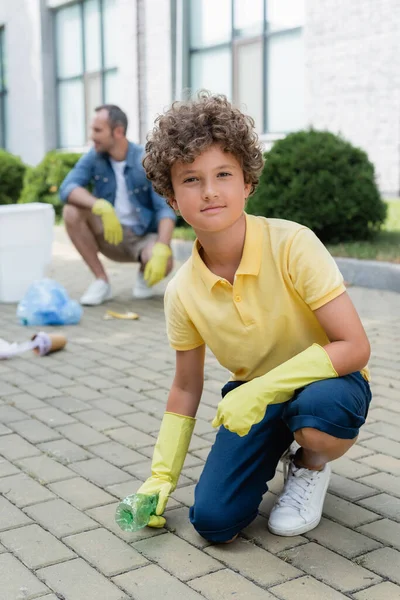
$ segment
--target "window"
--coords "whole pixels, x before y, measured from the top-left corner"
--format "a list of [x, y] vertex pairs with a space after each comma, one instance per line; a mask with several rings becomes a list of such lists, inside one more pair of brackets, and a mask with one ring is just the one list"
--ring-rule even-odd
[[193, 91], [203, 88], [226, 95], [254, 118], [258, 132], [284, 133], [301, 128], [305, 125], [304, 104], [304, 53], [303, 28], [305, 15], [304, 0], [191, 0], [189, 9], [190, 35], [189, 86]]
[[55, 14], [55, 32], [56, 48], [59, 148], [78, 147], [85, 145], [90, 135], [90, 125], [94, 110], [99, 105], [105, 103], [117, 103], [119, 99], [118, 85], [119, 81], [115, 53], [117, 46], [118, 29], [115, 20], [116, 0], [81, 0], [76, 3], [57, 10]]
[[6, 66], [5, 36], [5, 28], [1, 26], [0, 31], [0, 147], [6, 148], [7, 135], [6, 126], [7, 100]]

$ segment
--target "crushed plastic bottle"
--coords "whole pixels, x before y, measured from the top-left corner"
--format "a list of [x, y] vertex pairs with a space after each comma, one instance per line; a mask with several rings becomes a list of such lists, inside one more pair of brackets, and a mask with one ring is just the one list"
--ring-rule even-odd
[[127, 497], [119, 503], [116, 510], [115, 519], [116, 522], [122, 530], [129, 532], [134, 532], [146, 526], [149, 522], [150, 518], [155, 512], [158, 500], [158, 495], [133, 494]]

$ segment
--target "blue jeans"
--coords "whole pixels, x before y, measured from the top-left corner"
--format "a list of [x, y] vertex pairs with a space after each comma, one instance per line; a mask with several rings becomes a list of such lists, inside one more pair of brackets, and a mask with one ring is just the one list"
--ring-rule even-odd
[[[314, 428], [340, 439], [354, 439], [358, 434], [360, 426], [364, 424], [371, 399], [370, 385], [358, 372], [339, 378], [315, 382], [297, 391], [292, 400], [286, 403], [269, 406], [262, 421], [252, 427], [248, 435], [240, 437], [221, 426], [195, 490], [195, 503], [190, 509], [190, 521], [201, 536], [215, 543], [228, 541], [254, 520], [258, 513], [258, 507], [268, 487], [267, 482], [273, 478], [279, 459], [294, 439], [294, 432], [305, 427]], [[228, 382], [222, 389], [223, 396], [243, 382]]]

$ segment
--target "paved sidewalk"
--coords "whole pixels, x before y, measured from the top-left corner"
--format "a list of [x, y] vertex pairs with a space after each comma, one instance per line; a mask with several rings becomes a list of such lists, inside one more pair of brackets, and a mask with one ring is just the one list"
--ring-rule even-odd
[[[117, 501], [136, 490], [149, 473], [151, 455], [174, 370], [174, 353], [168, 348], [164, 328], [161, 296], [149, 301], [133, 301], [130, 295], [136, 267], [109, 264], [116, 297], [108, 306], [119, 311], [134, 310], [140, 314], [140, 321], [103, 321], [105, 307], [86, 309], [80, 326], [64, 328], [70, 340], [65, 351], [42, 359], [30, 354], [0, 363], [0, 600], [159, 600], [233, 600], [341, 600], [400, 600], [400, 403], [397, 389], [400, 384], [400, 296], [394, 293], [355, 288], [349, 290], [361, 314], [372, 343], [373, 404], [357, 445], [343, 458], [332, 464], [334, 471], [320, 527], [305, 536], [279, 538], [267, 533], [267, 514], [282, 485], [282, 473], [278, 472], [260, 508], [260, 515], [234, 545], [210, 546], [192, 530], [187, 518], [194, 488], [215, 434], [210, 424], [226, 374], [210, 355], [207, 359], [205, 390], [191, 447], [180, 482], [167, 510], [168, 528], [125, 534], [113, 523]], [[87, 271], [58, 229], [51, 273], [76, 299], [90, 280]], [[0, 336], [10, 341], [25, 341], [33, 332], [16, 324], [15, 306], [0, 305]]]

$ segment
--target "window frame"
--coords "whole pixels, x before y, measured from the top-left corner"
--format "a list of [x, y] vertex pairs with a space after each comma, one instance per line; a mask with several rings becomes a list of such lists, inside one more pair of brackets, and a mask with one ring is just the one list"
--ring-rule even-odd
[[0, 27], [0, 126], [0, 148], [7, 149], [7, 131], [6, 108], [8, 92], [7, 84], [5, 84], [6, 72], [4, 56], [5, 58], [5, 46], [6, 28], [4, 25]]
[[[234, 23], [235, 13], [235, 0], [231, 0], [231, 21], [230, 38], [223, 42], [215, 44], [196, 47], [192, 47], [189, 34], [186, 39], [187, 50], [185, 55], [188, 57], [183, 74], [187, 82], [187, 86], [191, 91], [193, 82], [191, 64], [193, 55], [223, 48], [229, 48], [231, 52], [231, 98], [236, 102], [238, 89], [237, 70], [237, 65], [239, 48], [243, 45], [262, 41], [262, 58], [263, 62], [262, 73], [262, 131], [259, 132], [261, 137], [271, 136], [271, 137], [280, 137], [291, 132], [289, 131], [274, 131], [269, 129], [268, 106], [268, 54], [269, 42], [271, 38], [287, 33], [303, 32], [304, 28], [304, 24], [299, 26], [282, 28], [269, 31], [267, 18], [268, 12], [268, 0], [263, 0], [263, 15], [262, 32], [250, 35], [241, 35], [235, 31]], [[192, 4], [188, 2], [184, 16], [184, 24], [186, 30], [190, 30], [192, 15]]]
[[[60, 102], [60, 91], [62, 83], [74, 81], [78, 81], [83, 83], [83, 103], [84, 121], [83, 142], [82, 147], [85, 147], [87, 140], [87, 123], [89, 122], [88, 99], [88, 83], [91, 76], [96, 75], [101, 77], [101, 100], [99, 104], [106, 104], [106, 81], [107, 75], [118, 73], [118, 67], [105, 67], [105, 39], [104, 16], [104, 0], [98, 0], [100, 27], [100, 54], [101, 66], [98, 70], [89, 72], [86, 68], [85, 27], [85, 4], [90, 0], [75, 0], [77, 1], [55, 8], [53, 16], [53, 34], [55, 42], [55, 73], [56, 95], [56, 124], [57, 146], [60, 148], [67, 148], [61, 143]], [[57, 14], [63, 10], [67, 10], [77, 5], [79, 6], [80, 29], [82, 49], [82, 72], [78, 75], [63, 77], [59, 77], [58, 53], [56, 25]]]

